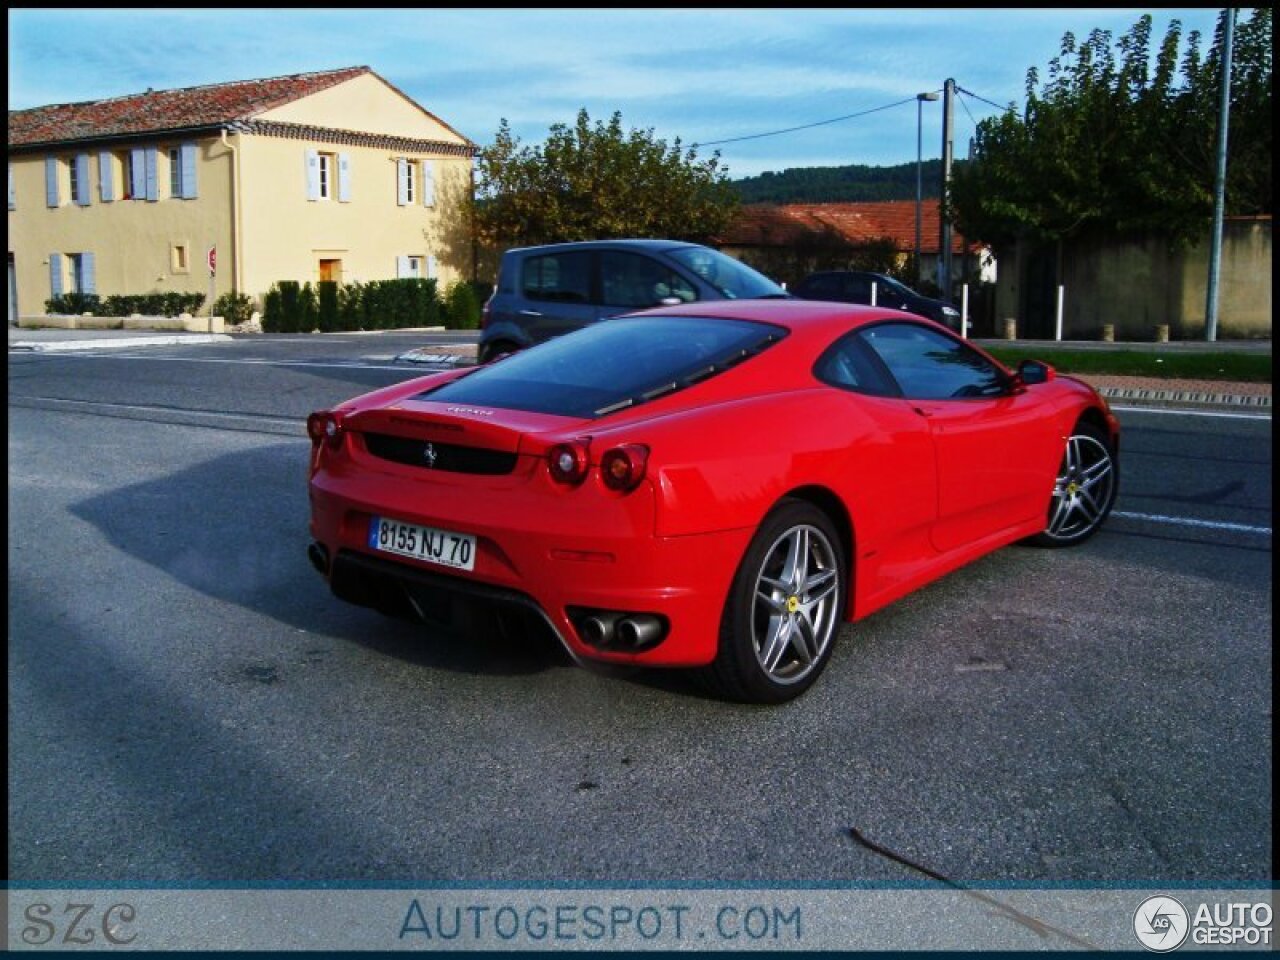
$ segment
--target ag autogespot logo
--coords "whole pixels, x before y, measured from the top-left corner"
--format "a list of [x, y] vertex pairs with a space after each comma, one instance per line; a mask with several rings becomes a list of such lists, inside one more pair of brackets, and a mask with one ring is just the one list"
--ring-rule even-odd
[[1155, 952], [1169, 952], [1182, 945], [1188, 934], [1190, 922], [1189, 914], [1179, 901], [1169, 896], [1157, 895], [1148, 898], [1139, 905], [1133, 917], [1134, 933], [1145, 948]]

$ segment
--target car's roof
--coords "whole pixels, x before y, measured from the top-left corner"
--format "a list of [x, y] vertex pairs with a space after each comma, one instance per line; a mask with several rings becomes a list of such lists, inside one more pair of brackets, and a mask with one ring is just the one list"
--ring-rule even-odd
[[933, 322], [916, 317], [908, 318], [899, 311], [886, 308], [839, 302], [796, 299], [770, 299], [703, 301], [692, 304], [651, 309], [643, 312], [645, 316], [674, 316], [736, 319], [769, 323], [784, 327], [793, 333], [825, 338], [874, 321], [914, 319], [934, 327]]
[[590, 250], [597, 249], [639, 249], [657, 251], [676, 249], [686, 247], [698, 247], [699, 245], [683, 241], [662, 239], [619, 238], [621, 239], [568, 242], [512, 248], [506, 253], [522, 253], [580, 249]]

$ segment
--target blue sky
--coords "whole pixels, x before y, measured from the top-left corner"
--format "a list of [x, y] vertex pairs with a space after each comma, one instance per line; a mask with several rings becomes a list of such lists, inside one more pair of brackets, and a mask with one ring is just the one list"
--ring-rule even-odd
[[[653, 128], [656, 137], [689, 145], [765, 133], [910, 101], [869, 115], [792, 133], [699, 148], [700, 157], [718, 148], [732, 178], [802, 166], [903, 163], [916, 159], [917, 92], [940, 89], [947, 76], [977, 96], [1001, 105], [1021, 100], [1026, 71], [1055, 57], [1065, 31], [1082, 38], [1096, 27], [1121, 35], [1144, 13], [1151, 13], [1157, 43], [1172, 19], [1212, 40], [1216, 8], [992, 9], [662, 8], [637, 9], [314, 9], [9, 9], [9, 109], [97, 99], [142, 91], [366, 65], [481, 146], [491, 141], [502, 117], [525, 142], [540, 142], [553, 122], [571, 123], [582, 106], [597, 120], [620, 110], [625, 127]], [[962, 97], [956, 112], [956, 154], [963, 157], [977, 121], [997, 111], [979, 98]], [[924, 157], [940, 156], [941, 102], [923, 105]]]

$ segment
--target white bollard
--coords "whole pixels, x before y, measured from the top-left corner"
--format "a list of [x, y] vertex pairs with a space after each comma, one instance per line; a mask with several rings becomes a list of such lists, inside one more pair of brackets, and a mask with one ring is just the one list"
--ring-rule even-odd
[[967, 339], [968, 315], [968, 306], [969, 288], [966, 282], [962, 287], [961, 324], [961, 329], [962, 339]]
[[877, 306], [877, 283], [872, 280], [870, 295], [870, 306]]
[[1060, 342], [1063, 337], [1064, 289], [1064, 285], [1058, 285], [1055, 339]]

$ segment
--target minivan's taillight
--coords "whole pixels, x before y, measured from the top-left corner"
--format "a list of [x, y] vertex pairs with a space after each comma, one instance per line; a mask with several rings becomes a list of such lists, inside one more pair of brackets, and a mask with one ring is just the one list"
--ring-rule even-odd
[[607, 451], [602, 457], [600, 463], [601, 478], [607, 488], [624, 493], [633, 489], [644, 479], [649, 451], [647, 446], [636, 444], [624, 444]]
[[496, 286], [494, 291], [481, 307], [480, 326], [481, 330], [487, 328], [489, 322], [491, 317], [491, 306], [494, 295], [496, 295]]
[[341, 413], [332, 411], [316, 411], [309, 416], [307, 422], [307, 430], [314, 447], [322, 442], [326, 443], [332, 449], [338, 449], [341, 445], [343, 429]]
[[555, 445], [548, 451], [548, 469], [553, 480], [564, 485], [577, 485], [585, 478], [589, 465], [587, 445], [579, 440]]

